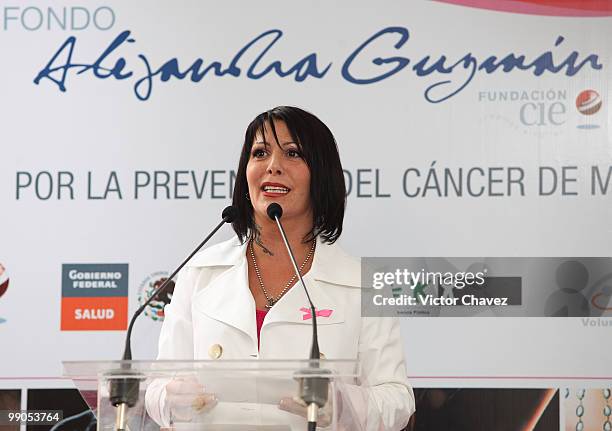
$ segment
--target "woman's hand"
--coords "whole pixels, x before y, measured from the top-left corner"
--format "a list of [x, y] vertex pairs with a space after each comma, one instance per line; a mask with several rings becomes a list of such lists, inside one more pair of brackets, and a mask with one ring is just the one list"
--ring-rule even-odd
[[206, 393], [203, 385], [200, 384], [198, 380], [193, 377], [186, 377], [182, 378], [176, 378], [172, 380], [165, 386], [166, 392], [166, 405], [168, 408], [171, 423], [178, 422], [191, 422], [195, 416], [208, 412], [215, 407], [218, 401], [214, 394]]

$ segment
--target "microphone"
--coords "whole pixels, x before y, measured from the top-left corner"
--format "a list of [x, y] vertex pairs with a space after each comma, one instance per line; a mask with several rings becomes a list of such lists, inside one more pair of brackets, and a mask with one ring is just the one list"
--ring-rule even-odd
[[[310, 369], [302, 371], [302, 374], [320, 374], [321, 372], [330, 373], [326, 370], [318, 370], [319, 366], [320, 355], [315, 307], [311, 300], [310, 296], [299, 270], [294, 256], [284, 230], [280, 221], [283, 211], [281, 206], [277, 203], [272, 203], [267, 208], [267, 215], [276, 222], [296, 274], [306, 294], [310, 306], [312, 318], [312, 327], [313, 331], [309, 365]], [[327, 378], [315, 377], [299, 378], [300, 386], [299, 390], [301, 399], [307, 404], [307, 412], [308, 430], [315, 430], [318, 413], [318, 409], [323, 407], [327, 403], [329, 381]]]
[[[281, 206], [277, 203], [271, 203], [267, 208], [267, 213], [268, 217], [272, 219], [274, 221], [276, 221], [282, 217], [283, 211]], [[282, 239], [285, 239], [284, 235]]]
[[[168, 286], [174, 285], [173, 279], [176, 275], [187, 263], [212, 237], [225, 223], [231, 223], [237, 218], [237, 212], [236, 208], [232, 206], [227, 206], [222, 213], [222, 220], [211, 232], [192, 252], [180, 265], [151, 295], [136, 311], [130, 320], [126, 335], [125, 343], [121, 366], [120, 370], [114, 370], [107, 376], [111, 378], [110, 389], [110, 403], [117, 408], [116, 425], [116, 431], [127, 431], [127, 409], [133, 407], [138, 402], [139, 388], [139, 383], [142, 378], [137, 376], [137, 373], [132, 370], [128, 361], [132, 360], [131, 341], [132, 329], [137, 318], [155, 298], [162, 294]], [[114, 379], [113, 376], [119, 376]]]

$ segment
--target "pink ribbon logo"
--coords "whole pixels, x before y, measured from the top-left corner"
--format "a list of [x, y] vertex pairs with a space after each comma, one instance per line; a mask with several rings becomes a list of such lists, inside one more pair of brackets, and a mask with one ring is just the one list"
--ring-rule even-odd
[[[333, 312], [333, 310], [329, 309], [321, 310], [317, 310], [315, 309], [316, 316], [319, 317], [330, 317]], [[305, 320], [312, 319], [312, 315], [311, 310], [310, 308], [303, 307], [299, 309], [304, 313], [303, 316], [303, 320]]]

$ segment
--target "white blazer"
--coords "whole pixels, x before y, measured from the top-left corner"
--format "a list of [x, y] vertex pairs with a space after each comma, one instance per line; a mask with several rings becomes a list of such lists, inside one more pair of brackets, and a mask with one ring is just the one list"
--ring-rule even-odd
[[[261, 329], [259, 351], [256, 328], [255, 303], [248, 285], [248, 266], [246, 256], [246, 244], [242, 244], [235, 238], [215, 245], [196, 254], [179, 274], [171, 302], [165, 309], [165, 317], [160, 335], [158, 359], [212, 359], [211, 354], [221, 352], [221, 359], [305, 359], [309, 356], [312, 334], [311, 319], [304, 320], [304, 309], [309, 307], [303, 288], [296, 284], [268, 311]], [[311, 268], [303, 277], [317, 310], [332, 310], [324, 313], [327, 317], [317, 315], [320, 352], [328, 359], [359, 359], [362, 377], [356, 383], [357, 390], [368, 391], [369, 399], [376, 401], [368, 408], [377, 409], [387, 430], [401, 430], [407, 423], [415, 408], [414, 395], [407, 378], [398, 319], [382, 317], [361, 318], [360, 273], [360, 261], [348, 255], [337, 245], [325, 244], [318, 240]], [[159, 423], [167, 425], [164, 402], [165, 389], [153, 385], [147, 390], [146, 403], [150, 416]]]

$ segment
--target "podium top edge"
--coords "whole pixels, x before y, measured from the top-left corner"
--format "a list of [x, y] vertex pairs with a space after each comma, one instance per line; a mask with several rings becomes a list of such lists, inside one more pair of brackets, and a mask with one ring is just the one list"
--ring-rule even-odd
[[328, 372], [336, 378], [341, 377], [358, 377], [360, 373], [359, 361], [354, 359], [336, 359], [332, 360], [324, 359], [312, 361], [308, 360], [258, 359], [242, 360], [134, 360], [130, 361], [108, 360], [63, 361], [64, 376], [71, 378], [96, 378], [112, 376], [117, 377], [121, 376], [126, 377], [138, 375], [139, 378], [152, 377], [160, 377], [180, 374], [213, 372], [218, 373], [260, 373], [264, 375], [286, 375], [298, 373], [307, 369], [311, 370], [319, 369], [323, 372]]

